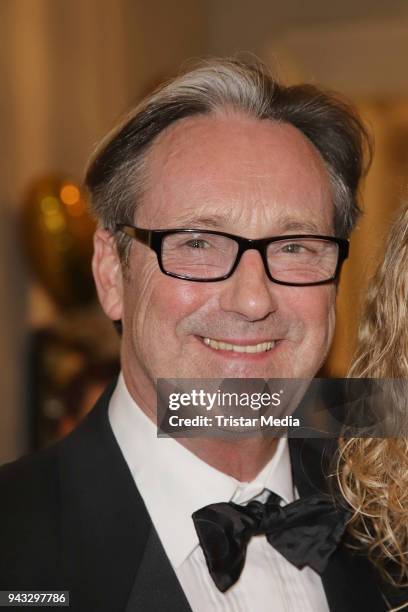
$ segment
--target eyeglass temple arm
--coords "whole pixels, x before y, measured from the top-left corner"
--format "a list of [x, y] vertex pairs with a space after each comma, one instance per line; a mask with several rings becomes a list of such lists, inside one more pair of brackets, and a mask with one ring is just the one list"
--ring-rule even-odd
[[132, 238], [136, 239], [140, 242], [149, 246], [151, 245], [152, 231], [138, 228], [124, 224], [119, 224], [116, 226], [117, 230], [121, 231]]

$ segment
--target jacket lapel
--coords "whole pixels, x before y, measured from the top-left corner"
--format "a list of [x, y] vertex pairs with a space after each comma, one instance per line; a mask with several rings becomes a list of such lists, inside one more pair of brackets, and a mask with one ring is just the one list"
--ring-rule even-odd
[[135, 612], [139, 611], [148, 612], [166, 611], [191, 612], [189, 604], [167, 557], [154, 527], [151, 528], [142, 560], [140, 564], [126, 608], [125, 612]]
[[[376, 574], [372, 565], [364, 556], [356, 554], [344, 544], [340, 545], [330, 558], [326, 569], [321, 576], [326, 595], [331, 612], [361, 612], [361, 610], [370, 610], [370, 612], [383, 612], [388, 609], [385, 598], [378, 587], [380, 579]], [[330, 460], [336, 449], [336, 444], [334, 440], [304, 439], [289, 439], [294, 482], [300, 497], [306, 497], [318, 491], [328, 492], [328, 477]]]

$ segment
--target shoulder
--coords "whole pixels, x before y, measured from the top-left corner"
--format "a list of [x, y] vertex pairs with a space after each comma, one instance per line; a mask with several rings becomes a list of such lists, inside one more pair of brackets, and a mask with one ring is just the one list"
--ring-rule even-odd
[[4, 511], [4, 503], [8, 505], [14, 502], [18, 503], [26, 501], [30, 502], [38, 495], [31, 495], [37, 492], [39, 487], [45, 491], [50, 488], [50, 484], [55, 481], [56, 469], [56, 452], [54, 447], [24, 457], [16, 461], [4, 465], [0, 467], [0, 489], [3, 503], [0, 509], [0, 512]]
[[59, 530], [58, 519], [59, 496], [58, 471], [55, 448], [47, 450], [0, 467], [0, 539], [1, 543], [0, 562], [0, 587], [7, 585], [3, 581], [22, 588], [25, 574], [32, 575], [34, 559], [38, 568], [33, 572], [48, 582], [47, 576], [50, 565], [45, 559], [56, 558], [56, 549]]
[[54, 584], [60, 570], [63, 530], [63, 509], [72, 503], [64, 493], [64, 482], [71, 465], [75, 466], [71, 480], [77, 480], [81, 475], [79, 463], [88, 464], [92, 461], [92, 450], [96, 446], [101, 446], [100, 454], [106, 453], [106, 446], [109, 442], [109, 436], [102, 433], [107, 429], [107, 408], [111, 391], [110, 387], [83, 422], [66, 438], [48, 448], [0, 467], [0, 587], [14, 585], [17, 589], [37, 585], [41, 588]]
[[[48, 514], [58, 503], [62, 465], [63, 461], [70, 463], [73, 456], [81, 450], [90, 450], [90, 441], [104, 439], [105, 443], [108, 437], [107, 431], [107, 409], [114, 384], [108, 387], [95, 406], [74, 431], [64, 439], [47, 448], [0, 467], [0, 516], [7, 517], [8, 523], [19, 521], [24, 518], [24, 522], [40, 519], [43, 512]], [[4, 528], [4, 520], [0, 525]]]

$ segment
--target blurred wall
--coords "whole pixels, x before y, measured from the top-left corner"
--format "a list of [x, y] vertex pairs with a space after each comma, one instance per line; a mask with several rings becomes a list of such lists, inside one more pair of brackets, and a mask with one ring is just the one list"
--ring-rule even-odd
[[[278, 39], [289, 34], [298, 28], [320, 27], [326, 29], [344, 24], [363, 23], [369, 20], [377, 20], [379, 25], [389, 18], [406, 19], [408, 15], [408, 3], [404, 0], [332, 0], [287, 0], [283, 1], [273, 0], [208, 0], [206, 4], [209, 12], [209, 46], [213, 54], [227, 55], [240, 51], [248, 51], [266, 59], [265, 54], [270, 58], [268, 51], [276, 45]], [[315, 66], [317, 70], [334, 56], [340, 56], [343, 49], [338, 47], [335, 41], [329, 41], [324, 56], [317, 56]], [[381, 30], [386, 32], [388, 28], [387, 23], [383, 23]], [[343, 63], [346, 73], [351, 66]], [[296, 61], [302, 62], [302, 56], [297, 56]], [[280, 65], [280, 58], [276, 57], [277, 64]]]

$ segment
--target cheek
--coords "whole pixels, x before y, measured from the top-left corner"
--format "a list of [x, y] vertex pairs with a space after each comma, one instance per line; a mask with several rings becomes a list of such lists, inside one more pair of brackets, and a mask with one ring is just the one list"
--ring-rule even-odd
[[175, 344], [179, 344], [184, 320], [188, 319], [190, 315], [200, 309], [208, 298], [207, 293], [202, 284], [187, 282], [169, 277], [158, 271], [156, 267], [152, 266], [145, 269], [134, 289], [134, 297], [132, 311], [132, 322], [133, 334], [136, 344], [140, 344], [140, 349], [144, 352], [149, 351], [152, 345], [166, 346], [167, 351], [181, 350], [181, 345], [175, 349]]
[[331, 342], [334, 330], [335, 320], [335, 304], [336, 290], [334, 286], [329, 285], [316, 288], [316, 295], [311, 295], [307, 305], [307, 314], [310, 325], [315, 331], [315, 336], [320, 336], [323, 342]]
[[305, 335], [316, 340], [321, 339], [322, 342], [330, 341], [333, 334], [335, 321], [335, 305], [336, 289], [331, 285], [317, 287], [301, 288], [292, 294], [292, 305], [293, 311], [298, 320], [303, 322], [303, 326]]
[[292, 303], [292, 314], [293, 320], [298, 322], [294, 324], [294, 343], [290, 343], [287, 348], [288, 353], [284, 355], [292, 365], [290, 375], [300, 378], [314, 376], [326, 359], [333, 338], [335, 318], [335, 289], [330, 286], [308, 288], [297, 301]]

